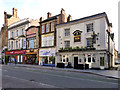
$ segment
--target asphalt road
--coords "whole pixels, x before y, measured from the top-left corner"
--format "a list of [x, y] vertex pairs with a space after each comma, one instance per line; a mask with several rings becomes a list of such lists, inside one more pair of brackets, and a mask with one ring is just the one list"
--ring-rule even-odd
[[20, 67], [11, 66], [7, 65], [8, 66], [2, 66], [2, 88], [118, 88], [118, 80], [116, 79], [108, 78], [100, 76], [89, 74], [84, 73], [70, 72], [64, 71], [48, 70], [44, 70], [32, 68]]

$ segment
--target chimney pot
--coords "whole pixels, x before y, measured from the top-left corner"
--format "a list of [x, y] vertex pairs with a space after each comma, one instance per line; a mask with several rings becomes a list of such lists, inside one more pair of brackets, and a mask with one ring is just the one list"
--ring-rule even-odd
[[51, 17], [51, 13], [49, 11], [47, 14], [47, 18], [50, 18]]

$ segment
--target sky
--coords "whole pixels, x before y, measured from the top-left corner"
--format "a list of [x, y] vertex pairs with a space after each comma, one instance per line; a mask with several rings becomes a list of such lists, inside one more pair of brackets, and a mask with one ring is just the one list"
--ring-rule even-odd
[[27, 18], [35, 19], [39, 19], [41, 16], [45, 18], [46, 20], [47, 16], [47, 12], [51, 12], [53, 16], [59, 14], [62, 7], [64, 9], [68, 17], [69, 13], [71, 15], [73, 20], [92, 15], [99, 13], [106, 12], [108, 16], [109, 21], [113, 24], [112, 30], [115, 35], [115, 47], [118, 51], [118, 3], [120, 0], [0, 0], [0, 26], [1, 28], [4, 23], [4, 12], [5, 10], [8, 14], [12, 14], [12, 7], [17, 8], [18, 12], [18, 15], [20, 19]]

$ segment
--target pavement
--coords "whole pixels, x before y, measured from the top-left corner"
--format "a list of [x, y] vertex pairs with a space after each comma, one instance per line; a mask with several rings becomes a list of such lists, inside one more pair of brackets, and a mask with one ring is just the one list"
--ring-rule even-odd
[[114, 70], [89, 70], [91, 69], [84, 70], [69, 68], [61, 68], [46, 66], [35, 65], [23, 64], [15, 64], [17, 65], [13, 64], [9, 64], [9, 65], [13, 65], [14, 66], [15, 65], [17, 67], [25, 67], [29, 68], [42, 69], [54, 70], [61, 71], [75, 72], [81, 73], [85, 73], [97, 75], [107, 77], [109, 78], [120, 79], [120, 71]]

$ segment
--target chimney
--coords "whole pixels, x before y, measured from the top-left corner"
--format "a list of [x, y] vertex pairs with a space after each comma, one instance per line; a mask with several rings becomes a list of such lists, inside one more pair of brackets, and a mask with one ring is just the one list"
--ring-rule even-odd
[[17, 9], [13, 8], [13, 16], [17, 18]]
[[61, 12], [61, 14], [65, 14], [65, 11], [62, 7]]
[[72, 21], [72, 16], [70, 14], [67, 19], [67, 22]]
[[45, 19], [43, 17], [40, 17], [40, 22], [41, 22]]
[[51, 13], [49, 11], [47, 14], [47, 18], [50, 18], [51, 17]]
[[7, 12], [4, 11], [4, 25], [7, 26]]

